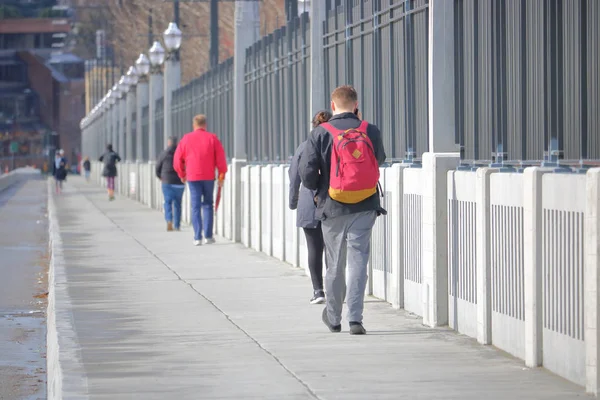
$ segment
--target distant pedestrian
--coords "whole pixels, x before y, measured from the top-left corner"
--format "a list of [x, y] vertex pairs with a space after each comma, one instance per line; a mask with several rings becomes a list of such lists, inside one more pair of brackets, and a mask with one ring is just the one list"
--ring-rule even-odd
[[84, 173], [86, 181], [89, 182], [90, 178], [91, 170], [91, 163], [89, 159], [89, 157], [85, 157], [83, 164]]
[[299, 170], [303, 185], [309, 189], [318, 191], [315, 197], [317, 210], [315, 215], [321, 219], [327, 262], [326, 283], [326, 305], [321, 318], [331, 332], [341, 332], [342, 307], [345, 298], [348, 309], [348, 318], [351, 334], [366, 334], [363, 323], [364, 296], [367, 282], [367, 265], [369, 260], [371, 232], [377, 216], [387, 212], [381, 208], [378, 190], [379, 168], [386, 158], [379, 129], [375, 126], [359, 119], [357, 93], [351, 86], [341, 86], [334, 90], [331, 97], [331, 107], [334, 117], [312, 130], [300, 161]]
[[106, 147], [106, 151], [99, 159], [99, 161], [104, 163], [102, 175], [106, 178], [108, 194], [110, 201], [114, 200], [115, 180], [114, 178], [118, 176], [117, 172], [117, 168], [116, 164], [121, 161], [120, 157], [113, 149], [112, 144], [108, 144]]
[[[307, 189], [301, 185], [301, 180], [298, 168], [299, 163], [306, 145], [306, 141], [301, 143], [292, 159], [289, 171], [290, 185], [289, 206], [292, 210], [297, 209], [297, 219], [296, 223], [297, 227], [302, 228], [305, 234], [308, 251], [308, 264], [313, 287], [313, 296], [310, 300], [310, 304], [322, 304], [325, 300], [325, 295], [323, 285], [323, 263], [324, 241], [321, 226], [321, 222], [315, 216], [316, 207], [314, 200], [317, 191]], [[328, 121], [332, 116], [329, 111], [320, 111], [314, 116], [312, 123], [314, 129], [321, 124]]]
[[156, 175], [161, 181], [164, 200], [164, 205], [165, 219], [167, 223], [167, 231], [180, 230], [182, 201], [185, 185], [179, 177], [173, 166], [174, 155], [177, 147], [177, 138], [170, 137], [167, 143], [167, 147], [160, 155], [156, 164]]
[[61, 149], [56, 152], [53, 167], [53, 174], [55, 181], [56, 194], [60, 194], [63, 187], [63, 183], [66, 179], [67, 175], [67, 161], [64, 155], [64, 151]]
[[215, 180], [215, 170], [218, 170], [218, 186], [222, 187], [227, 169], [227, 165], [223, 146], [216, 135], [207, 131], [207, 120], [205, 115], [196, 115], [193, 120], [193, 131], [185, 135], [177, 147], [174, 157], [173, 165], [179, 176], [184, 183], [187, 181], [190, 192], [191, 204], [191, 217], [194, 230], [194, 245], [198, 246], [202, 244], [203, 234], [206, 244], [214, 243], [213, 232], [213, 196]]

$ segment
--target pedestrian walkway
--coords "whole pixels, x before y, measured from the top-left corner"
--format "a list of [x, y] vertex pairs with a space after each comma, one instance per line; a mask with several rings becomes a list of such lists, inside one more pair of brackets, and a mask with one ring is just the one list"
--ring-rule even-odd
[[48, 356], [54, 359], [60, 353], [63, 398], [126, 399], [530, 399], [571, 399], [587, 397], [583, 389], [541, 369], [527, 369], [522, 362], [447, 329], [432, 329], [421, 326], [421, 319], [391, 308], [387, 303], [370, 298], [365, 310], [366, 336], [350, 336], [345, 325], [342, 334], [331, 334], [320, 320], [322, 307], [308, 304], [311, 284], [301, 271], [237, 244], [221, 241], [211, 246], [193, 247], [191, 229], [166, 233], [162, 214], [119, 196], [115, 202], [108, 202], [104, 191], [75, 178], [69, 180], [63, 195], [50, 200], [51, 232], [54, 236], [55, 311], [60, 349]]

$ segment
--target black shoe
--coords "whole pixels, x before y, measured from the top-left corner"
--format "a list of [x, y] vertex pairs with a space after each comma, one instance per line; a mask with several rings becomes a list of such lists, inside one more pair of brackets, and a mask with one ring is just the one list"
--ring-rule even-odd
[[328, 327], [331, 332], [341, 332], [341, 325], [333, 325], [329, 322], [327, 314], [327, 308], [325, 307], [322, 314], [322, 320], [327, 327]]
[[314, 296], [310, 299], [310, 303], [313, 304], [321, 304], [325, 302], [325, 295], [323, 291], [321, 290], [314, 292]]
[[362, 323], [356, 322], [350, 322], [350, 334], [353, 335], [363, 335], [367, 333], [367, 332], [363, 326]]

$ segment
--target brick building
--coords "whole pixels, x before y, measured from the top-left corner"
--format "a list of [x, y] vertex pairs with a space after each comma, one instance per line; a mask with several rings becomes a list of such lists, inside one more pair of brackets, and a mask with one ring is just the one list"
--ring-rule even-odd
[[30, 165], [41, 166], [53, 156], [55, 149], [62, 148], [71, 163], [76, 164], [80, 154], [80, 138], [79, 121], [84, 115], [84, 61], [63, 50], [72, 26], [67, 13], [52, 7], [56, 3], [49, 0], [34, 0], [23, 3], [3, 4], [0, 16], [0, 165], [1, 169]]

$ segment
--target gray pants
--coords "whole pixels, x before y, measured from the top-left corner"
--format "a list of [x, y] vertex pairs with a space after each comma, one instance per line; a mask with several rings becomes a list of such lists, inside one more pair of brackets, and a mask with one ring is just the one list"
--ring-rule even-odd
[[[341, 323], [343, 303], [347, 292], [348, 322], [362, 322], [363, 317], [364, 299], [365, 291], [368, 278], [367, 269], [370, 252], [370, 241], [372, 229], [377, 216], [375, 210], [331, 218], [322, 221], [322, 228], [325, 245], [327, 261], [327, 267], [325, 284], [327, 304], [327, 312], [329, 321], [333, 326]], [[348, 271], [346, 276], [346, 266]]]

